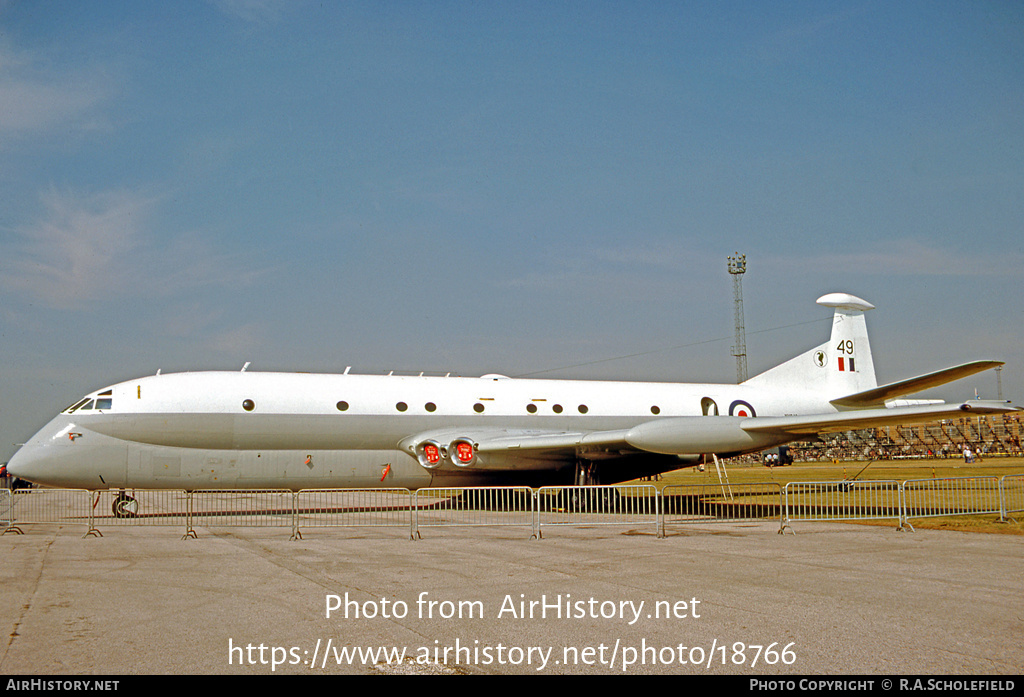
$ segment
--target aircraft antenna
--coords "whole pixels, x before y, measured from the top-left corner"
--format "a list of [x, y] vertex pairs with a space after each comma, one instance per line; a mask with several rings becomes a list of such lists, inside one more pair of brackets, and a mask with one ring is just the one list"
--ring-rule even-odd
[[733, 276], [734, 300], [735, 337], [735, 344], [732, 348], [732, 355], [736, 357], [737, 365], [737, 383], [744, 383], [747, 379], [747, 361], [742, 290], [742, 276], [746, 270], [746, 257], [737, 252], [734, 256], [728, 257], [728, 272]]

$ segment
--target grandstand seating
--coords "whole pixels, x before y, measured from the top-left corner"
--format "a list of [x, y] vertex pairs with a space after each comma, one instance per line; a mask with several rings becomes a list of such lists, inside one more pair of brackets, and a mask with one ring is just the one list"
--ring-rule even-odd
[[876, 428], [823, 435], [820, 440], [791, 443], [790, 450], [796, 461], [891, 459], [898, 458], [961, 457], [965, 446], [981, 457], [1010, 456], [1022, 456], [1021, 441], [1021, 414], [1001, 415], [948, 420], [933, 424]]

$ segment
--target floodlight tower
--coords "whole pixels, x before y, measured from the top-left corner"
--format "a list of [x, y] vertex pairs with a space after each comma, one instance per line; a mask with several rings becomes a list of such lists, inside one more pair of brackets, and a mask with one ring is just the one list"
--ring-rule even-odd
[[742, 291], [742, 276], [746, 270], [746, 256], [737, 253], [733, 256], [728, 257], [728, 272], [733, 276], [734, 298], [735, 344], [732, 348], [732, 355], [736, 356], [737, 366], [737, 384], [741, 383], [747, 380], [747, 362]]

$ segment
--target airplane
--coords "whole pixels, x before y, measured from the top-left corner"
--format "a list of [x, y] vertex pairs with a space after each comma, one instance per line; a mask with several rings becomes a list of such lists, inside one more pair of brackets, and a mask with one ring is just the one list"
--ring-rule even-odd
[[881, 386], [877, 385], [864, 314], [875, 306], [848, 293], [829, 293], [816, 302], [834, 310], [830, 340], [739, 384], [706, 384], [525, 379], [490, 374], [479, 377], [396, 376], [260, 372], [243, 370], [157, 374], [102, 388], [72, 403], [20, 448], [7, 465], [10, 474], [47, 486], [91, 489], [227, 489], [396, 488], [615, 483], [691, 466], [712, 455], [726, 458], [832, 432], [1018, 411], [1010, 402], [973, 400], [948, 405], [940, 400], [907, 400], [902, 397], [1001, 365], [999, 361], [976, 361]]

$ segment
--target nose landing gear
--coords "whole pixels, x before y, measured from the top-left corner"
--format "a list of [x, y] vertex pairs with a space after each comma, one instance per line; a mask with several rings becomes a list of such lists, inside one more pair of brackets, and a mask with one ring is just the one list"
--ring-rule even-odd
[[137, 516], [139, 505], [137, 500], [134, 497], [127, 495], [122, 489], [112, 504], [112, 512], [115, 518], [132, 518]]

